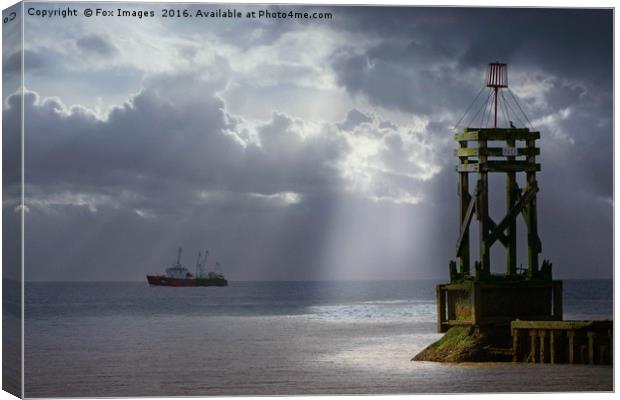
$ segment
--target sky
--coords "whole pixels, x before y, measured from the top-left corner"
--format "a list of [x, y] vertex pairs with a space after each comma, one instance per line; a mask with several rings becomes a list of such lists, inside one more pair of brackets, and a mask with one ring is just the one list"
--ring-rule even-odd
[[[542, 258], [551, 260], [557, 278], [612, 278], [613, 149], [612, 88], [613, 23], [611, 10], [290, 6], [270, 7], [271, 11], [330, 12], [331, 20], [161, 18], [162, 6], [122, 5], [124, 10], [155, 10], [155, 18], [82, 17], [84, 5], [71, 3], [81, 16], [67, 19], [24, 16], [25, 214], [26, 280], [144, 280], [145, 274], [161, 273], [173, 262], [178, 245], [184, 248], [183, 264], [193, 270], [198, 252], [208, 248], [210, 266], [219, 261], [228, 280], [447, 279], [459, 229], [454, 127], [483, 85], [487, 62], [507, 62], [510, 86], [535, 130], [540, 131], [539, 230], [543, 245]], [[503, 177], [491, 177], [491, 215], [498, 222], [505, 212]], [[3, 54], [4, 82], [19, 78], [19, 48]], [[5, 95], [3, 121], [14, 121], [20, 110], [17, 95]], [[266, 6], [228, 6], [182, 6], [190, 11], [235, 8], [243, 12], [265, 10]], [[501, 244], [492, 248], [494, 272], [505, 271]], [[523, 226], [519, 226], [519, 264], [526, 264]], [[31, 5], [40, 10], [66, 7], [66, 3]], [[19, 212], [4, 200], [5, 211]], [[5, 179], [6, 188], [18, 182]], [[478, 238], [473, 227], [472, 244]]]

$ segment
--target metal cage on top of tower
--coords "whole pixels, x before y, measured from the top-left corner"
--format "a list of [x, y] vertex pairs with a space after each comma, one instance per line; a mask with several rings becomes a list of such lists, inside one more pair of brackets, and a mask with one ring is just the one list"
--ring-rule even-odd
[[507, 64], [495, 62], [488, 64], [487, 68], [486, 79], [486, 87], [503, 88], [508, 88], [508, 83]]

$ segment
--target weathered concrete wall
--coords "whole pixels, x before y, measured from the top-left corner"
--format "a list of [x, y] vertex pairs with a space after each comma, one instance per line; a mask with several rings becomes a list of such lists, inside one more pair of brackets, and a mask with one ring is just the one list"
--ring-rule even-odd
[[472, 319], [473, 313], [473, 309], [471, 301], [471, 295], [469, 291], [463, 290], [451, 292], [449, 297], [451, 304], [448, 308], [452, 314], [448, 316], [451, 319], [462, 321], [468, 321]]
[[562, 320], [562, 281], [509, 280], [487, 281], [471, 281], [465, 281], [437, 286], [438, 318], [438, 328], [439, 332], [445, 332], [452, 326], [472, 325], [477, 326], [491, 325], [508, 327], [511, 321], [517, 319], [540, 320]]
[[552, 294], [553, 290], [551, 285], [547, 285], [540, 287], [483, 287], [481, 290], [481, 299], [482, 305], [481, 318], [492, 318], [509, 316], [514, 316], [522, 318], [529, 316], [552, 316]]

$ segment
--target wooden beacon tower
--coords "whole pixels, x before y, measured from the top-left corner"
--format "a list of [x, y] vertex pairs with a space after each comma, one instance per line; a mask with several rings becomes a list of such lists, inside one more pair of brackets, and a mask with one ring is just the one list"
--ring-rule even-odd
[[[452, 326], [473, 325], [478, 328], [497, 327], [508, 327], [511, 321], [518, 319], [537, 320], [562, 320], [562, 282], [552, 280], [552, 264], [546, 260], [539, 264], [539, 256], [543, 248], [538, 233], [537, 208], [537, 194], [539, 190], [536, 175], [542, 168], [535, 158], [541, 153], [535, 142], [540, 138], [540, 133], [526, 128], [516, 128], [508, 118], [508, 104], [502, 104], [508, 127], [499, 128], [497, 124], [499, 98], [506, 99], [500, 90], [508, 88], [507, 64], [491, 63], [487, 68], [486, 85], [489, 89], [487, 121], [493, 120], [493, 127], [465, 128], [453, 136], [458, 146], [454, 151], [459, 161], [456, 167], [459, 177], [458, 185], [460, 226], [456, 247], [458, 262], [450, 261], [450, 283], [437, 285], [438, 331], [445, 332]], [[495, 221], [489, 216], [489, 174], [506, 174], [506, 213], [501, 220]], [[526, 228], [527, 268], [517, 268], [517, 223], [522, 219]], [[498, 243], [506, 248], [506, 274], [492, 274], [490, 249]], [[477, 244], [479, 259], [471, 265], [470, 227], [474, 216], [478, 222], [479, 239]], [[524, 174], [525, 187], [519, 187], [517, 174]], [[485, 103], [481, 127], [483, 126], [487, 107]]]

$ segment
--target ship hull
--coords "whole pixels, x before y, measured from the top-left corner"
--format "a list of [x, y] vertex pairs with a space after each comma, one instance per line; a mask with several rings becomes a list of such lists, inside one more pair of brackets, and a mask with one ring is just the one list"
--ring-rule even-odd
[[150, 285], [155, 286], [189, 287], [200, 286], [227, 286], [228, 284], [226, 279], [198, 278], [184, 279], [172, 278], [165, 276], [157, 276], [147, 275], [147, 280]]

